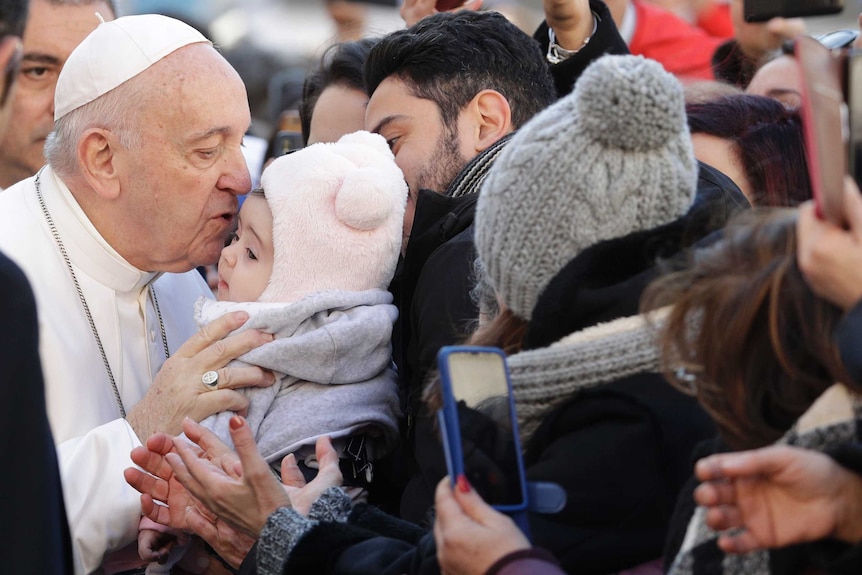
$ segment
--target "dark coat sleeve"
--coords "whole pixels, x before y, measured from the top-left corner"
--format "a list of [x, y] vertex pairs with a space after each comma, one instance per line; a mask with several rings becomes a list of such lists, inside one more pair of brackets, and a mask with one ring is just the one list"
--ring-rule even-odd
[[39, 355], [36, 304], [28, 282], [22, 271], [4, 255], [0, 254], [0, 305], [4, 321], [0, 346], [0, 363], [5, 371], [0, 391], [0, 405], [3, 427], [1, 448], [7, 467], [0, 490], [4, 497], [4, 517], [0, 531], [3, 551], [0, 555], [0, 564], [7, 573], [43, 573], [60, 574], [73, 572], [71, 543], [64, 505], [56, 453], [46, 413], [44, 385]]
[[[606, 5], [599, 0], [590, 0], [590, 8], [599, 18], [596, 31], [587, 45], [582, 48], [578, 53], [558, 64], [549, 65], [550, 72], [554, 79], [558, 97], [562, 97], [571, 92], [576, 81], [587, 67], [594, 61], [604, 55], [609, 54], [625, 55], [629, 53], [628, 47], [620, 35], [616, 26]], [[534, 39], [540, 43], [543, 53], [547, 53], [549, 44], [548, 27], [544, 21], [534, 34]]]

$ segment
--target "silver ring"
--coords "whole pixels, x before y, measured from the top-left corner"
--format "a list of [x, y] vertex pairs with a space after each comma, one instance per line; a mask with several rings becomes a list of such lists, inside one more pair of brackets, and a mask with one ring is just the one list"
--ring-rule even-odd
[[219, 376], [217, 371], [212, 370], [204, 373], [201, 378], [202, 383], [208, 388], [212, 390], [217, 389]]

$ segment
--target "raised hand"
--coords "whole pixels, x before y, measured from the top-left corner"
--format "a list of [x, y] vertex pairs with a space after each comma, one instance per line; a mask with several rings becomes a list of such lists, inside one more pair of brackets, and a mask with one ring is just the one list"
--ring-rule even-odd
[[[163, 365], [147, 393], [127, 415], [127, 420], [139, 438], [144, 438], [160, 432], [174, 435], [180, 432], [182, 422], [186, 417], [199, 421], [213, 414], [228, 410], [239, 411], [247, 407], [248, 399], [233, 389], [244, 387], [271, 385], [276, 381], [272, 373], [255, 366], [235, 368], [224, 367], [233, 359], [273, 339], [272, 335], [253, 330], [248, 330], [229, 336], [231, 332], [242, 326], [248, 319], [247, 312], [234, 312], [219, 318], [203, 328], [182, 345]], [[201, 376], [208, 371], [218, 371], [218, 389], [212, 390], [201, 382]]]
[[844, 469], [827, 456], [818, 452], [786, 446], [774, 446], [753, 451], [716, 455], [700, 460], [695, 469], [697, 477], [703, 482], [695, 491], [695, 501], [708, 508], [705, 522], [715, 530], [742, 529], [735, 533], [723, 533], [718, 540], [719, 548], [730, 553], [740, 553], [833, 537], [855, 543], [862, 539], [862, 478]]
[[[439, 12], [436, 6], [438, 0], [404, 0], [400, 8], [400, 14], [407, 27], [411, 27], [424, 18], [430, 16]], [[449, 11], [468, 10], [479, 10], [482, 4], [482, 0], [467, 0]]]

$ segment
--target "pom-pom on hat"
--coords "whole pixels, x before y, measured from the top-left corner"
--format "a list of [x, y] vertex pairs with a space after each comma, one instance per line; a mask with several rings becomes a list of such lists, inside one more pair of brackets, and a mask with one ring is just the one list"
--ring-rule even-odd
[[144, 14], [121, 17], [111, 21], [103, 22], [74, 49], [66, 61], [58, 78], [55, 93], [55, 122], [72, 111], [98, 98], [139, 74], [164, 57], [185, 46], [196, 43], [209, 43], [208, 39], [192, 27], [176, 19], [156, 14]]
[[686, 119], [682, 85], [656, 62], [637, 56], [605, 56], [591, 65], [578, 80], [574, 91], [533, 118], [513, 137], [491, 169], [479, 196], [475, 221], [475, 240], [479, 256], [497, 295], [518, 317], [529, 319], [541, 292], [558, 272], [584, 249], [596, 243], [667, 224], [685, 214], [693, 200], [698, 173]]
[[343, 136], [338, 142], [316, 144], [276, 159], [264, 172], [261, 178], [264, 194], [272, 213], [274, 254], [272, 276], [259, 301], [291, 302], [316, 292], [333, 290], [360, 291], [371, 289], [386, 289], [393, 276], [401, 248], [404, 211], [407, 198], [407, 186], [384, 137], [361, 131]]

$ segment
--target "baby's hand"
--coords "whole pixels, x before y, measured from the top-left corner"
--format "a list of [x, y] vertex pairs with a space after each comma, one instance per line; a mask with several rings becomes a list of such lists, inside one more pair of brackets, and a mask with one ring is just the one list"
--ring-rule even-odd
[[155, 562], [163, 564], [167, 561], [169, 553], [177, 541], [177, 537], [171, 533], [167, 533], [152, 529], [140, 529], [138, 537], [138, 549], [140, 558], [144, 561]]

